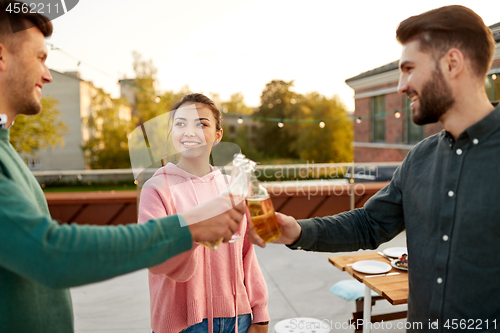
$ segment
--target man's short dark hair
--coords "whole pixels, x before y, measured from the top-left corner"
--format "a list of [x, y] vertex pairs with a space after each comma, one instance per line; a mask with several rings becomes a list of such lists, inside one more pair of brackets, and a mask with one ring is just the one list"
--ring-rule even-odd
[[7, 11], [8, 8], [13, 9], [15, 3], [22, 5], [23, 3], [19, 1], [9, 0], [0, 0], [0, 44], [3, 44], [15, 51], [22, 40], [16, 40], [14, 31], [19, 31], [35, 27], [39, 29], [46, 38], [52, 35], [53, 29], [52, 24], [48, 18], [38, 13], [23, 13], [21, 10], [20, 13], [16, 13], [12, 10]]
[[478, 77], [484, 77], [487, 73], [491, 66], [495, 50], [495, 41], [492, 32], [484, 23], [481, 17], [467, 7], [456, 5], [442, 7], [428, 11], [416, 16], [413, 16], [401, 22], [397, 28], [396, 37], [398, 41], [403, 45], [413, 41], [419, 41], [419, 49], [423, 52], [431, 52], [435, 60], [441, 59], [451, 48], [457, 48], [470, 60], [473, 70]]

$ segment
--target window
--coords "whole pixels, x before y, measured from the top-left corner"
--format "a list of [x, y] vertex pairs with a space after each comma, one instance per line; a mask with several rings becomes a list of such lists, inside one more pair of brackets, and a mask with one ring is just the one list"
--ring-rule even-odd
[[411, 101], [408, 97], [404, 97], [405, 99], [405, 131], [406, 143], [417, 143], [422, 140], [423, 140], [424, 136], [424, 126], [420, 126], [415, 124], [412, 120]]
[[488, 97], [492, 102], [496, 101], [500, 101], [500, 73], [498, 74], [492, 74], [487, 76], [485, 84], [486, 94], [487, 92]]
[[30, 169], [39, 169], [40, 167], [40, 160], [39, 158], [27, 157], [29, 158], [25, 158], [25, 162], [29, 168]]
[[372, 106], [371, 111], [372, 120], [371, 125], [372, 123], [372, 129], [371, 136], [372, 142], [385, 142], [385, 95], [380, 96], [372, 97]]

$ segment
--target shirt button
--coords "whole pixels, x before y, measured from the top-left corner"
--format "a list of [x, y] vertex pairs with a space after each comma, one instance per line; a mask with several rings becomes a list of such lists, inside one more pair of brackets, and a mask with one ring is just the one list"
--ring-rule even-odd
[[437, 329], [438, 327], [438, 322], [437, 321], [433, 321], [431, 325], [433, 329]]
[[443, 282], [442, 278], [438, 278], [437, 281], [438, 284], [441, 284]]
[[447, 235], [443, 235], [442, 239], [444, 240], [442, 241], [448, 241], [449, 237]]
[[456, 152], [457, 155], [460, 155], [464, 152], [460, 149], [457, 149]]
[[296, 248], [299, 250], [301, 250], [303, 248], [299, 246], [299, 247]]
[[453, 191], [449, 191], [448, 194], [449, 197], [453, 197], [454, 196], [454, 192]]
[[476, 138], [473, 139], [473, 144], [477, 145], [479, 142], [480, 141]]

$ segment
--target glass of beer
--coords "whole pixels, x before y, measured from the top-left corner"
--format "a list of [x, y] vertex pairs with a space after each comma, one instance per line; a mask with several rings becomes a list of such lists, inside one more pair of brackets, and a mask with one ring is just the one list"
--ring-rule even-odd
[[247, 205], [254, 228], [257, 234], [262, 238], [264, 242], [271, 242], [277, 239], [281, 234], [281, 229], [278, 223], [273, 205], [269, 195], [265, 196], [257, 196], [247, 197], [246, 200]]

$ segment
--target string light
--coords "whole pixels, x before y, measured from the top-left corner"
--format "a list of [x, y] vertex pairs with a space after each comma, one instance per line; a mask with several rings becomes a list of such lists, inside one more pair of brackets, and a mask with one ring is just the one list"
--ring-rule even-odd
[[[333, 119], [294, 119], [278, 118], [264, 117], [242, 114], [228, 113], [223, 116], [226, 117], [237, 117], [237, 122], [239, 123], [244, 121], [244, 119], [248, 119], [256, 121], [267, 122], [276, 122], [281, 127], [283, 127], [285, 122], [292, 123], [313, 123], [317, 124], [321, 128], [326, 128], [326, 123], [330, 122], [349, 121], [354, 121], [359, 124], [365, 118], [380, 117], [388, 115], [393, 115], [397, 118], [401, 118], [402, 112], [397, 110], [395, 111], [391, 111], [378, 113], [374, 115], [368, 115], [360, 117], [346, 116]], [[279, 124], [282, 123], [282, 125]]]
[[[359, 124], [362, 120], [362, 117], [357, 117], [347, 116], [342, 118], [332, 119], [324, 119], [320, 120], [316, 119], [287, 119], [286, 122], [297, 123], [319, 123], [320, 128], [326, 128], [326, 122], [343, 121], [354, 121]], [[241, 124], [244, 122], [243, 118], [263, 121], [278, 122], [278, 127], [283, 128], [285, 120], [283, 119], [260, 117], [246, 115], [228, 114], [229, 110], [224, 106], [221, 111], [226, 114], [226, 116], [238, 116], [237, 124]], [[77, 67], [83, 64], [111, 78], [117, 79], [117, 77], [103, 71], [84, 62], [61, 49], [50, 43], [46, 43], [52, 50], [60, 52], [77, 61]], [[161, 102], [161, 96], [157, 95], [153, 92], [149, 91], [126, 80], [119, 80], [118, 84], [125, 84], [154, 96], [154, 100], [157, 104]], [[401, 116], [401, 112], [397, 111], [384, 112], [376, 115], [363, 116], [363, 118], [370, 118], [376, 116], [378, 117], [392, 113], [394, 114], [395, 118], [399, 119]], [[290, 99], [290, 104], [297, 104], [297, 99]], [[492, 74], [491, 76], [492, 80], [496, 80], [498, 75]], [[269, 103], [267, 108], [272, 108], [274, 107], [273, 103]], [[280, 104], [282, 100], [276, 100], [275, 103]]]
[[494, 80], [498, 79], [497, 78], [497, 75], [495, 74], [494, 74], [490, 77]]

